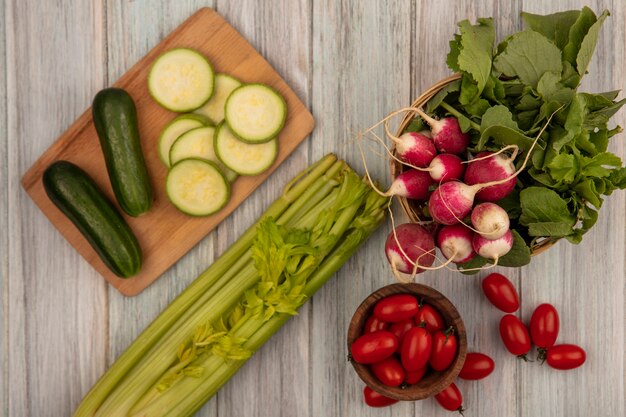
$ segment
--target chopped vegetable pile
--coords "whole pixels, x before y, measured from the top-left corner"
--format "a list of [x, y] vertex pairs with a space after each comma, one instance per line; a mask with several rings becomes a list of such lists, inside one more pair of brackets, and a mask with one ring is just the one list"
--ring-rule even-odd
[[[521, 13], [526, 29], [510, 36], [494, 47], [495, 35], [493, 19], [480, 18], [475, 25], [466, 20], [459, 23], [460, 32], [451, 40], [447, 63], [453, 71], [460, 73], [460, 79], [449, 84], [427, 103], [425, 112], [440, 118], [450, 114], [458, 119], [461, 130], [470, 136], [469, 152], [473, 155], [485, 151], [496, 152], [509, 145], [517, 145], [520, 153], [515, 168], [520, 170], [527, 154], [531, 152], [529, 161], [517, 178], [514, 190], [504, 198], [496, 201], [509, 214], [514, 240], [513, 248], [499, 265], [520, 266], [530, 262], [529, 247], [546, 238], [550, 240], [564, 238], [573, 243], [579, 243], [584, 235], [595, 223], [604, 198], [615, 190], [626, 188], [626, 171], [620, 158], [607, 150], [611, 138], [622, 131], [621, 126], [609, 127], [609, 119], [626, 103], [626, 99], [616, 100], [619, 91], [588, 93], [578, 91], [581, 79], [587, 72], [602, 25], [609, 14], [608, 10], [597, 16], [587, 6], [581, 10], [568, 11], [544, 16], [527, 13]], [[406, 130], [417, 133], [425, 128], [423, 119], [417, 116]], [[477, 255], [462, 268], [476, 268], [486, 264], [489, 260]]]

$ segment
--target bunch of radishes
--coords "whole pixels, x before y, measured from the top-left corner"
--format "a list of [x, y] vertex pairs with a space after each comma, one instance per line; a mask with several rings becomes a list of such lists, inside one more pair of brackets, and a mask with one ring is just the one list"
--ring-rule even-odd
[[385, 250], [394, 271], [412, 274], [419, 273], [431, 267], [435, 259], [435, 241], [447, 261], [459, 264], [471, 261], [477, 254], [495, 263], [512, 249], [514, 237], [509, 229], [510, 221], [507, 212], [495, 202], [509, 195], [514, 189], [518, 172], [513, 162], [516, 152], [511, 156], [498, 152], [482, 152], [469, 159], [462, 159], [468, 156], [469, 135], [462, 132], [457, 119], [450, 116], [437, 121], [420, 111], [420, 115], [430, 125], [431, 131], [408, 132], [398, 137], [390, 136], [395, 143], [396, 158], [409, 168], [398, 175], [385, 195], [398, 196], [428, 204], [428, 211], [433, 222], [428, 229], [419, 224], [403, 224], [394, 229], [387, 239]]

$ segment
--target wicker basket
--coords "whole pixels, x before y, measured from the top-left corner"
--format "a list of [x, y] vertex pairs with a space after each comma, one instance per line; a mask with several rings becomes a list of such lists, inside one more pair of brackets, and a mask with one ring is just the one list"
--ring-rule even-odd
[[[416, 99], [411, 105], [412, 108], [419, 108], [423, 106], [434, 96], [445, 87], [449, 84], [461, 78], [460, 74], [456, 74], [439, 81], [429, 88]], [[405, 198], [399, 198], [400, 204], [412, 223], [420, 221], [419, 213], [422, 212], [424, 204], [413, 200], [409, 200]], [[546, 238], [536, 242], [531, 248], [531, 255], [538, 255], [551, 247], [555, 244], [557, 240]], [[390, 159], [391, 173], [394, 178], [404, 170], [404, 165], [392, 158]], [[400, 136], [414, 118], [413, 114], [407, 113], [400, 126], [397, 135]]]

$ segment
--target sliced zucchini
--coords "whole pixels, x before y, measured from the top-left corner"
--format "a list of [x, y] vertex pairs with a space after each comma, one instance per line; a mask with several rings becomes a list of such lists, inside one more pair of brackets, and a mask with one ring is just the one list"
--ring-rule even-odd
[[223, 165], [216, 156], [214, 149], [214, 141], [215, 127], [199, 127], [184, 133], [175, 141], [170, 150], [169, 160], [171, 166], [184, 159], [193, 158], [197, 158], [207, 160], [216, 163], [227, 179], [231, 182], [237, 177], [237, 174]]
[[159, 138], [158, 145], [159, 157], [166, 166], [170, 167], [169, 156], [170, 148], [174, 142], [179, 136], [188, 131], [196, 128], [211, 125], [209, 119], [204, 116], [197, 114], [184, 114], [177, 117], [165, 126]]
[[166, 109], [176, 112], [187, 112], [198, 108], [207, 102], [212, 96], [214, 89], [214, 72], [210, 63], [203, 55], [193, 49], [185, 48], [176, 48], [161, 54], [153, 63], [148, 76], [148, 88], [153, 99]]
[[207, 117], [216, 125], [220, 123], [224, 118], [224, 109], [226, 101], [231, 92], [243, 84], [240, 81], [229, 75], [221, 73], [215, 75], [215, 85], [214, 94], [208, 102], [193, 112]]
[[225, 105], [225, 119], [233, 133], [241, 140], [252, 143], [260, 143], [269, 141], [276, 137], [283, 127], [285, 123], [287, 110], [286, 103], [281, 95], [271, 88], [262, 84], [247, 84], [235, 89], [228, 98]]
[[217, 132], [215, 136], [215, 152], [220, 161], [228, 168], [241, 175], [256, 175], [261, 173], [268, 169], [276, 159], [278, 152], [278, 140], [275, 138], [268, 142], [253, 144], [241, 141], [234, 135], [226, 123], [222, 122], [217, 128]]
[[215, 213], [225, 206], [230, 197], [230, 184], [215, 163], [205, 160], [194, 158], [181, 160], [170, 169], [166, 181], [166, 192], [173, 205], [182, 212], [194, 216], [205, 216]]

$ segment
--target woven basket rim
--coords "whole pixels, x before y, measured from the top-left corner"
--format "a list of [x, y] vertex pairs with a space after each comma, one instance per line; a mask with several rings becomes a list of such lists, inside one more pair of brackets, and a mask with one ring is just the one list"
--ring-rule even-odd
[[[419, 108], [423, 106], [439, 92], [445, 87], [455, 81], [461, 79], [461, 74], [455, 74], [439, 81], [432, 85], [413, 101], [410, 108]], [[549, 249], [560, 240], [546, 237], [535, 242], [530, 248], [531, 252], [531, 256], [537, 255]], [[420, 222], [420, 218], [407, 198], [400, 197], [399, 200], [404, 212], [413, 223]], [[415, 116], [415, 113], [407, 112], [400, 125], [396, 134], [399, 137], [408, 126]], [[403, 165], [394, 159], [390, 157], [390, 167], [393, 179], [403, 171]], [[395, 144], [392, 150], [395, 155]]]

